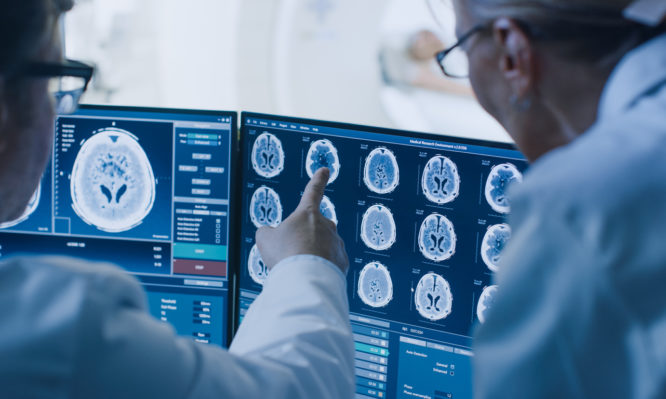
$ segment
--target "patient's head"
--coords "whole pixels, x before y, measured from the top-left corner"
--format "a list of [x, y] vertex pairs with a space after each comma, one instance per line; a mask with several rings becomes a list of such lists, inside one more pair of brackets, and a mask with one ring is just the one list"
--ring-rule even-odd
[[61, 50], [58, 21], [61, 14], [72, 7], [73, 0], [0, 0], [0, 184], [0, 222], [12, 220], [21, 214], [38, 184], [49, 156], [53, 140], [53, 102], [48, 91], [48, 79], [24, 76], [26, 65], [32, 62], [58, 62], [61, 58]]

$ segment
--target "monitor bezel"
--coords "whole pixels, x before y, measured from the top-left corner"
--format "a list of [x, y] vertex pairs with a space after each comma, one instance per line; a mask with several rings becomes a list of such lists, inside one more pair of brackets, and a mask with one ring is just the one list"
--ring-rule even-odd
[[[227, 320], [225, 348], [229, 348], [235, 331], [237, 300], [237, 285], [239, 266], [237, 248], [241, 248], [238, 242], [238, 235], [234, 234], [239, 227], [236, 201], [240, 180], [240, 175], [236, 170], [239, 166], [239, 128], [237, 111], [210, 110], [130, 106], [83, 104], [78, 109], [94, 111], [112, 111], [146, 113], [200, 115], [227, 117], [231, 118], [230, 179], [229, 208], [229, 220], [227, 275], [228, 291], [226, 303]], [[73, 115], [57, 115], [57, 117], [66, 116], [76, 116], [75, 112]]]
[[[365, 132], [405, 137], [411, 137], [436, 141], [441, 141], [459, 144], [481, 146], [515, 151], [520, 152], [514, 144], [509, 143], [459, 137], [414, 131], [347, 123], [279, 115], [242, 111], [240, 117], [239, 133], [238, 137], [239, 145], [239, 175], [237, 180], [238, 187], [237, 194], [241, 195], [243, 175], [250, 172], [244, 169], [244, 158], [247, 150], [245, 141], [247, 118], [251, 118], [292, 123], [298, 123], [317, 126], [350, 130], [360, 130]], [[240, 291], [241, 261], [240, 257], [241, 249], [241, 239], [236, 240], [237, 246], [234, 250], [238, 257], [238, 261], [235, 265], [236, 286], [235, 301], [237, 306], [234, 312], [236, 317], [234, 321], [234, 336], [240, 326], [239, 322], [240, 308]], [[234, 213], [237, 217], [237, 233], [240, 238], [241, 232], [241, 216], [242, 210], [240, 201], [235, 201], [238, 208], [234, 208]], [[308, 132], [314, 134], [324, 134], [326, 133]]]

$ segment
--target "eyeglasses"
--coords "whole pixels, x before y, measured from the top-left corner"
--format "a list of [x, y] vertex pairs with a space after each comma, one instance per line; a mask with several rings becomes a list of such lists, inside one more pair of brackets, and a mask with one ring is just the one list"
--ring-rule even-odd
[[467, 54], [461, 46], [475, 34], [483, 31], [488, 28], [488, 24], [481, 24], [474, 27], [460, 37], [457, 43], [448, 48], [437, 53], [436, 56], [437, 61], [443, 73], [448, 77], [460, 79], [465, 79], [469, 77], [469, 63]]
[[68, 59], [61, 63], [55, 63], [33, 62], [28, 64], [22, 73], [26, 76], [49, 78], [48, 89], [54, 100], [55, 105], [55, 109], [58, 114], [69, 114], [73, 113], [77, 110], [80, 98], [86, 90], [94, 72], [94, 68], [81, 62]]

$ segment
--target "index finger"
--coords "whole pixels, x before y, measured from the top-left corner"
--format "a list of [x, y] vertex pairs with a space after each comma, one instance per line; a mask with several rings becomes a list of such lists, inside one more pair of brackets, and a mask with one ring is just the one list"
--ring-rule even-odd
[[328, 182], [330, 172], [328, 168], [321, 168], [315, 172], [315, 173], [305, 188], [304, 193], [298, 206], [298, 208], [305, 208], [312, 206], [318, 210], [324, 194], [324, 190]]

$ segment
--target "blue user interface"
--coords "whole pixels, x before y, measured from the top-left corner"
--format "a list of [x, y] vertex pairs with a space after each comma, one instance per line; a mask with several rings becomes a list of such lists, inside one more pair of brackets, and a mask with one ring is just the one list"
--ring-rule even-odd
[[55, 140], [51, 162], [23, 215], [16, 220], [0, 225], [0, 257], [28, 254], [64, 255], [116, 264], [137, 278], [145, 289], [150, 311], [153, 316], [173, 325], [178, 334], [203, 342], [223, 346], [227, 345], [229, 322], [229, 282], [228, 253], [231, 182], [230, 173], [236, 128], [236, 113], [104, 107], [82, 107], [76, 114], [56, 117]]
[[355, 343], [357, 399], [380, 398], [472, 398], [472, 327], [483, 322], [498, 289], [490, 282], [498, 268], [502, 250], [512, 234], [504, 219], [511, 208], [506, 189], [520, 182], [527, 165], [522, 155], [511, 146], [498, 144], [314, 121], [244, 113], [241, 117], [242, 214], [241, 219], [239, 322], [259, 292], [269, 274], [254, 243], [256, 228], [265, 225], [276, 226], [296, 208], [305, 185], [316, 170], [324, 166], [332, 170], [321, 208], [322, 214], [335, 222], [346, 246], [351, 264], [347, 284]]

